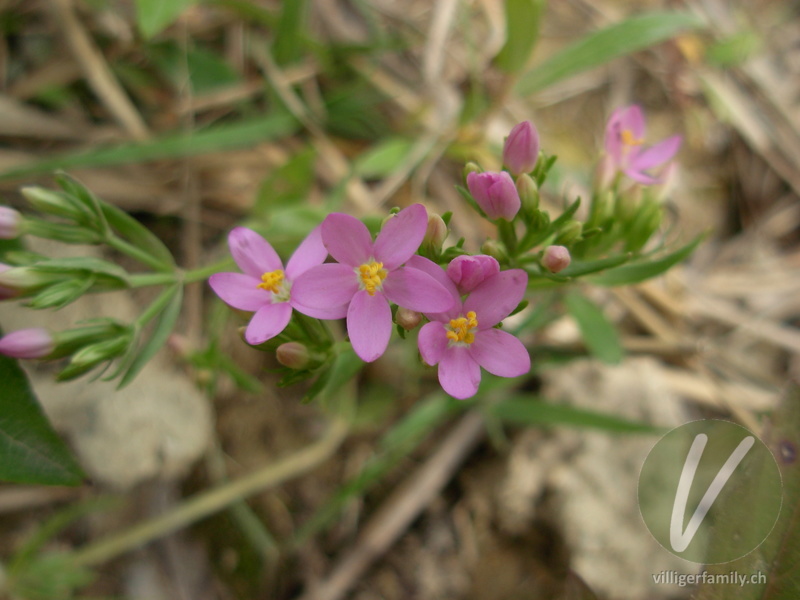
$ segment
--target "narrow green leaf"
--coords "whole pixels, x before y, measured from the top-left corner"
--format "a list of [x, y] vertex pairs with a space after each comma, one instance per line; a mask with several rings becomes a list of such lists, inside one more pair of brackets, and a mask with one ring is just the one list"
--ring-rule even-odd
[[588, 280], [594, 284], [608, 286], [628, 285], [641, 282], [659, 275], [686, 259], [692, 253], [702, 240], [704, 236], [700, 235], [691, 242], [681, 248], [658, 259], [628, 264], [608, 270], [598, 275], [591, 276]]
[[699, 18], [689, 13], [668, 12], [639, 15], [608, 27], [585, 37], [557, 54], [522, 77], [516, 87], [516, 91], [523, 96], [542, 90], [557, 82], [615, 59], [670, 39], [680, 32], [701, 27], [703, 23]]
[[[728, 575], [732, 572], [748, 577], [756, 576], [743, 585], [718, 582], [701, 584], [693, 598], [699, 600], [797, 600], [800, 587], [797, 570], [800, 563], [800, 388], [793, 383], [784, 399], [769, 419], [763, 440], [775, 457], [783, 481], [783, 500], [780, 513], [769, 535], [760, 546], [742, 558], [731, 562], [705, 566], [706, 574], [713, 576]], [[759, 505], [758, 485], [751, 479], [747, 479], [748, 489], [742, 494], [732, 493], [717, 501], [726, 503], [720, 506], [727, 518], [716, 523], [711, 536], [718, 535], [722, 541], [741, 534], [741, 528], [751, 526], [759, 520], [774, 519], [774, 513], [762, 509]]]
[[112, 228], [139, 249], [143, 250], [164, 264], [164, 270], [171, 270], [175, 265], [174, 256], [159, 238], [137, 220], [122, 210], [112, 205], [102, 202], [101, 207], [104, 217]]
[[169, 302], [159, 316], [148, 339], [143, 345], [121, 379], [118, 388], [124, 387], [130, 383], [147, 363], [163, 346], [174, 327], [180, 312], [183, 296], [183, 285], [177, 285], [172, 288], [172, 296]]
[[0, 173], [0, 181], [23, 178], [60, 169], [109, 166], [189, 156], [244, 147], [271, 140], [293, 133], [298, 127], [297, 121], [283, 112], [236, 123], [217, 125], [195, 132], [169, 135], [146, 142], [127, 144], [78, 152], [71, 152], [38, 161]]
[[553, 404], [530, 396], [514, 396], [488, 406], [489, 415], [504, 421], [521, 425], [549, 426], [558, 425], [587, 428], [598, 429], [616, 433], [661, 433], [660, 429], [648, 424], [631, 421], [612, 415], [561, 404]]
[[121, 287], [127, 287], [129, 283], [128, 274], [122, 267], [113, 263], [98, 258], [90, 257], [68, 257], [62, 258], [50, 259], [38, 262], [31, 268], [37, 271], [55, 273], [69, 271], [79, 272], [84, 271], [88, 274], [94, 274], [118, 282]]
[[0, 479], [17, 483], [55, 485], [78, 485], [82, 481], [83, 473], [68, 449], [51, 427], [28, 383], [25, 375], [14, 359], [0, 355], [0, 381], [3, 389], [0, 395]]
[[175, 21], [182, 11], [197, 1], [195, 0], [136, 0], [136, 8], [138, 27], [144, 38], [150, 38], [157, 34]]
[[272, 53], [276, 63], [283, 66], [300, 59], [303, 53], [303, 30], [306, 12], [307, 0], [294, 0], [281, 3], [281, 11], [275, 40], [272, 49]]
[[631, 258], [630, 254], [620, 255], [589, 261], [574, 260], [568, 267], [558, 273], [561, 277], [572, 278], [583, 276], [616, 267], [628, 262]]
[[624, 354], [617, 331], [613, 324], [609, 322], [600, 308], [587, 298], [577, 291], [571, 291], [565, 297], [565, 301], [569, 314], [576, 320], [584, 340], [590, 352], [598, 359], [609, 364], [618, 364], [622, 359]]
[[518, 73], [526, 67], [538, 40], [542, 12], [546, 4], [545, 0], [505, 0], [506, 28], [506, 42], [496, 58], [496, 64], [503, 72], [514, 74]]
[[413, 141], [403, 138], [389, 138], [382, 141], [359, 156], [355, 161], [354, 168], [357, 175], [366, 178], [378, 178], [387, 176], [395, 170], [406, 158], [414, 146]]

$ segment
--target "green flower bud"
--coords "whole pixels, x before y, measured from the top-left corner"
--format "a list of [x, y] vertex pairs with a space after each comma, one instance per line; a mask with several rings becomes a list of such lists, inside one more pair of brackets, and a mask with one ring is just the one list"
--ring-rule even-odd
[[521, 202], [521, 214], [524, 222], [529, 224], [536, 218], [536, 214], [539, 210], [539, 204], [540, 196], [538, 187], [535, 181], [527, 174], [521, 174], [516, 181], [516, 186]]
[[581, 223], [575, 220], [570, 220], [562, 227], [554, 242], [558, 245], [568, 246], [571, 244], [580, 240], [582, 236], [583, 227]]
[[276, 357], [279, 363], [287, 367], [298, 370], [307, 368], [311, 362], [311, 354], [306, 346], [299, 342], [288, 342], [280, 345], [276, 350]]
[[469, 174], [474, 173], [481, 173], [482, 171], [481, 167], [477, 163], [470, 161], [465, 166], [463, 172], [463, 176], [466, 181]]
[[502, 264], [508, 260], [508, 256], [505, 247], [499, 242], [489, 238], [481, 247], [481, 253], [488, 255], [498, 260]]
[[428, 218], [427, 229], [421, 246], [424, 253], [433, 257], [438, 257], [441, 252], [443, 244], [447, 237], [449, 232], [447, 226], [441, 216], [435, 213], [429, 213]]
[[395, 317], [395, 322], [407, 331], [411, 331], [417, 327], [421, 323], [422, 316], [420, 313], [403, 307], [398, 307]]
[[81, 222], [85, 220], [88, 215], [85, 209], [78, 203], [73, 200], [68, 194], [39, 187], [25, 187], [21, 189], [21, 193], [32, 206], [42, 213], [49, 214]]

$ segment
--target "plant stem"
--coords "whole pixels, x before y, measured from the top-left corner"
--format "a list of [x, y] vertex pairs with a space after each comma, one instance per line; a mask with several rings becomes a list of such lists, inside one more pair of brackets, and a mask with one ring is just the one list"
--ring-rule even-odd
[[211, 515], [242, 499], [310, 471], [329, 458], [343, 442], [349, 429], [348, 423], [341, 419], [334, 419], [324, 435], [311, 445], [283, 459], [249, 475], [196, 495], [171, 511], [134, 526], [126, 531], [101, 539], [73, 553], [73, 564], [77, 566], [88, 566], [97, 565]]
[[129, 277], [130, 286], [134, 288], [171, 284], [176, 283], [177, 276], [173, 273], [146, 273], [144, 274], [134, 274]]
[[156, 258], [148, 253], [124, 240], [113, 235], [108, 235], [104, 241], [110, 246], [116, 250], [152, 268], [157, 271], [162, 272], [172, 269], [172, 266]]
[[183, 277], [184, 283], [191, 283], [203, 280], [216, 273], [220, 272], [233, 266], [233, 259], [229, 258], [201, 267], [184, 272]]

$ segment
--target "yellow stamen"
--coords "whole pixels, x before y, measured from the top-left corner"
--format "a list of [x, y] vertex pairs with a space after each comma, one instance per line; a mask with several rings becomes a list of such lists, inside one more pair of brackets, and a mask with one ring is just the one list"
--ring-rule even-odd
[[636, 146], [644, 144], [644, 140], [640, 138], [636, 138], [631, 130], [627, 129], [623, 129], [621, 133], [621, 137], [622, 141], [625, 146]]
[[461, 317], [450, 320], [449, 325], [451, 330], [446, 333], [447, 338], [453, 342], [462, 342], [468, 344], [472, 344], [475, 339], [475, 334], [472, 330], [478, 327], [477, 314], [473, 311], [466, 313], [466, 317]]
[[257, 287], [273, 293], [278, 293], [284, 280], [284, 274], [283, 270], [279, 269], [278, 270], [263, 273], [261, 277], [262, 283], [258, 284]]
[[358, 267], [358, 272], [360, 276], [363, 287], [370, 296], [374, 296], [375, 292], [381, 288], [383, 281], [388, 276], [388, 271], [383, 268], [383, 263], [374, 261], [369, 263], [363, 264]]

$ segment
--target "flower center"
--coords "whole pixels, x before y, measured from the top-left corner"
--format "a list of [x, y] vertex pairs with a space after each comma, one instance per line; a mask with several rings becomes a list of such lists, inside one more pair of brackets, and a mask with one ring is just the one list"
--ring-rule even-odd
[[273, 293], [278, 293], [284, 281], [284, 274], [283, 270], [279, 269], [278, 270], [263, 273], [261, 277], [262, 283], [258, 284], [257, 287]]
[[622, 142], [626, 147], [637, 146], [644, 144], [644, 140], [640, 138], [636, 138], [631, 130], [627, 129], [623, 129], [621, 133], [621, 138]]
[[375, 292], [380, 290], [383, 282], [386, 278], [388, 274], [387, 270], [383, 268], [383, 263], [372, 261], [371, 262], [363, 264], [358, 267], [357, 272], [360, 278], [361, 289], [365, 289], [370, 296], [374, 296]]
[[446, 333], [448, 340], [455, 344], [461, 343], [468, 344], [472, 344], [475, 340], [475, 334], [473, 330], [478, 326], [477, 314], [473, 311], [469, 311], [466, 316], [450, 320], [449, 325], [449, 329]]

